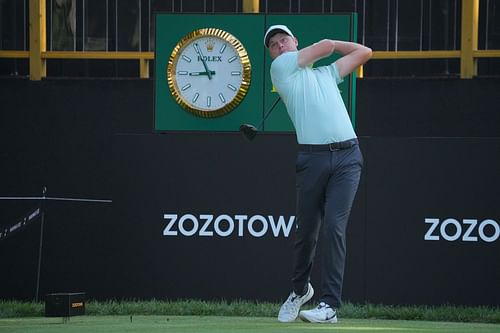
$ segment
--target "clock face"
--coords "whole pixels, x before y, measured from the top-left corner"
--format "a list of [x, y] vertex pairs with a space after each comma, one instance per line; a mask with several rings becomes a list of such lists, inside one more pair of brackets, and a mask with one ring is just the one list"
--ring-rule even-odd
[[248, 90], [251, 77], [251, 67], [248, 55], [242, 44], [232, 35], [222, 30], [214, 28], [207, 28], [194, 31], [187, 35], [176, 45], [169, 59], [167, 71], [167, 81], [172, 94], [177, 103], [187, 110], [201, 117], [217, 117], [232, 111], [244, 98]]

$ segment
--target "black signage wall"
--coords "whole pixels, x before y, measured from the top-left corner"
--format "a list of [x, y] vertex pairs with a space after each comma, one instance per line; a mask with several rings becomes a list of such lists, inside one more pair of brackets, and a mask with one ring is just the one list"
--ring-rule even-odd
[[[52, 196], [107, 198], [114, 201], [110, 204], [93, 204], [53, 202], [45, 205], [44, 237], [40, 277], [40, 295], [56, 292], [86, 292], [87, 298], [161, 298], [244, 299], [280, 301], [289, 293], [293, 236], [295, 139], [292, 135], [261, 133], [252, 144], [237, 133], [150, 133], [152, 86], [142, 81], [46, 81], [35, 84], [27, 80], [0, 80], [9, 112], [1, 112], [2, 166], [0, 195], [34, 196], [46, 184]], [[391, 304], [435, 304], [500, 305], [499, 228], [500, 138], [493, 136], [491, 123], [486, 137], [455, 138], [391, 137], [389, 129], [404, 121], [389, 116], [403, 111], [391, 105], [381, 105], [376, 92], [380, 82], [367, 80], [360, 85], [364, 99], [359, 105], [360, 134], [369, 133], [367, 115], [384, 114], [375, 124], [387, 124], [385, 132], [375, 137], [360, 137], [366, 164], [348, 228], [348, 256], [344, 290], [344, 300]], [[0, 243], [0, 298], [30, 299], [34, 295], [37, 273], [40, 224], [35, 221], [22, 231]], [[475, 86], [473, 80], [463, 84], [476, 87], [470, 90], [479, 102], [475, 125], [496, 122], [490, 106], [496, 99], [479, 99], [481, 87], [491, 89], [496, 85], [483, 81]], [[32, 209], [37, 202], [2, 202], [0, 206], [0, 226], [4, 227]], [[425, 87], [424, 82], [402, 83], [401, 95]], [[421, 108], [430, 124], [439, 110]], [[441, 81], [443, 95], [452, 96], [454, 90]], [[316, 264], [312, 283], [318, 285], [318, 268]], [[21, 92], [37, 97], [23, 100]], [[48, 106], [39, 111], [34, 102]], [[453, 122], [457, 125], [467, 121], [467, 117]], [[414, 116], [404, 124], [410, 126]]]
[[[134, 296], [217, 299], [274, 299], [286, 293], [289, 288], [287, 277], [291, 267], [289, 255], [291, 243], [285, 235], [292, 234], [294, 183], [294, 138], [289, 136], [264, 137], [249, 145], [238, 135], [192, 135], [168, 135], [116, 136], [114, 143], [114, 163], [117, 170], [114, 203], [121, 230], [117, 235], [120, 243], [135, 245], [124, 247], [120, 262], [123, 268], [132, 267], [121, 287]], [[132, 291], [130, 285], [136, 286]]]
[[365, 175], [367, 179], [366, 299], [373, 303], [422, 304], [500, 304], [500, 291], [497, 284], [500, 279], [500, 266], [497, 261], [500, 250], [500, 213], [498, 185], [500, 180], [498, 171], [500, 167], [498, 156], [500, 149], [500, 139], [428, 138], [372, 139], [366, 141], [369, 163]]
[[[294, 216], [294, 136], [262, 135], [252, 145], [235, 136], [207, 136], [203, 135], [163, 136], [145, 135], [140, 137], [120, 136], [115, 138], [114, 150], [117, 185], [114, 204], [120, 221], [119, 243], [130, 244], [120, 257], [121, 268], [134, 267], [127, 275], [119, 293], [134, 285], [133, 296], [186, 298], [234, 298], [279, 300], [285, 296], [290, 288], [291, 252], [293, 229], [288, 224]], [[500, 149], [500, 140], [482, 139], [384, 139], [362, 138], [361, 143], [365, 156], [366, 166], [349, 227], [345, 298], [352, 301], [399, 304], [498, 304], [500, 296], [496, 283], [500, 280], [500, 269], [495, 258], [500, 253], [498, 196], [497, 192], [499, 162], [489, 154]], [[316, 271], [313, 282], [318, 284]], [[280, 217], [284, 223], [277, 227]]]

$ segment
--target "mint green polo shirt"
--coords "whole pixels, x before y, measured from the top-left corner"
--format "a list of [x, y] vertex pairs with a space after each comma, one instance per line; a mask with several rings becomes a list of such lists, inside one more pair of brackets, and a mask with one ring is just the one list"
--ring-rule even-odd
[[307, 67], [301, 68], [298, 64], [298, 51], [285, 53], [275, 58], [271, 65], [271, 76], [272, 82], [286, 106], [287, 111], [296, 131], [298, 144], [324, 144], [357, 138], [355, 133], [337, 85], [343, 81], [339, 74], [335, 62], [329, 65], [316, 68]]

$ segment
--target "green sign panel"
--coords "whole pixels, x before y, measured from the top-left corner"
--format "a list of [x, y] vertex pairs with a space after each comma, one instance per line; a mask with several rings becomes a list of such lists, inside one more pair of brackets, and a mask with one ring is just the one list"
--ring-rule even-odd
[[[286, 15], [242, 14], [234, 15], [202, 14], [156, 14], [155, 95], [155, 131], [211, 131], [230, 132], [237, 131], [242, 123], [259, 124], [268, 109], [279, 96], [273, 90], [269, 72], [271, 59], [263, 43], [263, 36], [268, 26], [275, 24], [285, 24], [293, 31], [299, 42], [299, 49], [325, 38], [352, 41], [356, 41], [356, 14]], [[293, 131], [293, 127], [286, 112], [284, 105], [280, 102], [265, 124], [264, 131], [283, 132]], [[355, 79], [353, 74], [340, 85], [342, 96], [353, 121], [355, 120]], [[335, 61], [335, 56], [318, 61], [315, 66], [325, 65]], [[249, 60], [249, 68], [237, 64]], [[244, 77], [245, 68], [249, 69], [250, 75]], [[229, 105], [231, 98], [234, 102]]]

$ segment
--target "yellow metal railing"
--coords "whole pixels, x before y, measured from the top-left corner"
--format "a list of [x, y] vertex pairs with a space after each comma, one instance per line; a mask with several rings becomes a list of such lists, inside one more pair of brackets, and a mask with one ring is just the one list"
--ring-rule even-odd
[[[46, 59], [98, 59], [121, 60], [126, 59], [139, 61], [139, 74], [141, 78], [149, 78], [149, 65], [154, 56], [154, 52], [130, 52], [118, 51], [114, 52], [98, 51], [46, 51], [46, 0], [30, 0], [29, 51], [0, 50], [0, 58], [25, 58], [29, 59], [30, 80], [39, 80], [46, 76]], [[372, 59], [429, 59], [460, 58], [460, 78], [471, 78], [477, 75], [477, 59], [482, 58], [500, 58], [500, 50], [478, 50], [479, 0], [462, 0], [461, 39], [461, 50], [409, 51], [374, 51]], [[259, 0], [243, 0], [243, 11], [249, 13], [259, 13]], [[358, 77], [363, 77], [363, 69], [361, 66], [357, 71]]]
[[42, 52], [46, 51], [46, 0], [30, 0], [29, 7], [29, 57], [30, 79], [33, 80], [41, 80], [42, 77], [46, 77], [46, 61], [41, 56]]
[[24, 58], [29, 59], [30, 57], [29, 51], [15, 50], [0, 50], [0, 58]]
[[[460, 77], [466, 79], [471, 78], [477, 75], [477, 58], [487, 58], [500, 57], [500, 50], [478, 50], [478, 32], [479, 10], [479, 0], [462, 0], [461, 31], [461, 50], [424, 51], [374, 51], [372, 59], [428, 59], [451, 58], [460, 58]], [[358, 71], [358, 76], [362, 78], [363, 72], [362, 67]]]
[[461, 58], [461, 52], [456, 50], [442, 50], [438, 51], [436, 50], [434, 51], [373, 51], [372, 59], [431, 59], [454, 58]]
[[478, 32], [479, 10], [479, 0], [463, 0], [462, 5], [461, 39], [461, 78], [471, 78], [477, 74], [477, 59], [474, 58], [473, 51], [477, 50], [478, 44]]
[[149, 61], [154, 59], [154, 52], [137, 52], [119, 51], [115, 52], [97, 51], [46, 51], [46, 0], [30, 0], [30, 8], [29, 15], [30, 19], [29, 29], [30, 43], [29, 51], [20, 51], [0, 50], [0, 58], [29, 58], [30, 80], [40, 80], [46, 76], [46, 59], [98, 59], [121, 60], [139, 60], [139, 74], [141, 78], [149, 78]]
[[46, 51], [41, 53], [41, 57], [43, 60], [48, 59], [98, 59], [121, 60], [139, 60], [139, 72], [140, 78], [149, 78], [149, 66], [150, 60], [154, 60], [154, 52], [133, 52], [123, 51], [117, 52], [95, 51], [76, 52], [74, 51]]

